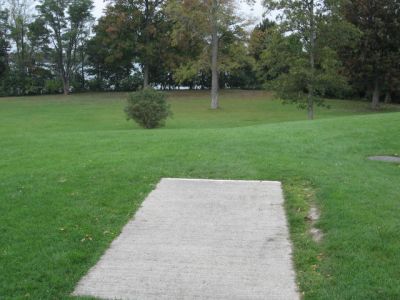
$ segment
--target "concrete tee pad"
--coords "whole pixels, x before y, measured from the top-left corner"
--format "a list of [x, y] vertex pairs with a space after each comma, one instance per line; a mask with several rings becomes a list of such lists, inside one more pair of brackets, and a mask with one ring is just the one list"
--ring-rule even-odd
[[154, 191], [150, 193], [134, 217], [125, 227], [98, 262], [78, 284], [73, 295], [88, 296], [109, 299], [230, 299], [282, 299], [286, 300], [299, 299], [291, 257], [291, 247], [283, 203], [283, 196], [280, 182], [258, 181], [175, 179], [165, 178], [161, 180]]
[[396, 156], [372, 156], [368, 157], [369, 160], [382, 161], [387, 162], [400, 163], [400, 157]]

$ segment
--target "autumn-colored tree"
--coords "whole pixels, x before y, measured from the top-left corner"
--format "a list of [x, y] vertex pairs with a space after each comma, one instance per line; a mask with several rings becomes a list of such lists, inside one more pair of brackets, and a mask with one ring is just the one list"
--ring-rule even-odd
[[96, 76], [97, 83], [95, 89], [102, 89], [114, 86], [114, 90], [119, 90], [122, 80], [129, 77], [133, 69], [135, 53], [136, 28], [132, 18], [133, 12], [124, 10], [124, 8], [115, 4], [107, 7], [105, 15], [100, 18], [93, 29], [94, 35], [89, 41], [87, 47], [89, 63], [92, 68], [88, 70], [91, 74]]
[[168, 44], [166, 29], [166, 18], [164, 12], [164, 0], [115, 0], [111, 2], [106, 11], [105, 16], [101, 18], [95, 30], [101, 36], [97, 37], [100, 43], [111, 46], [106, 55], [108, 63], [115, 62], [119, 65], [127, 65], [136, 63], [140, 64], [143, 78], [143, 87], [147, 87], [150, 83], [152, 75], [150, 73], [160, 62], [160, 52], [165, 53], [166, 44]]
[[208, 1], [202, 0], [170, 0], [168, 8], [168, 12], [174, 23], [173, 37], [175, 44], [179, 45], [181, 43], [188, 44], [188, 40], [193, 45], [197, 45], [188, 53], [192, 56], [186, 62], [181, 65], [178, 74], [182, 79], [192, 76], [206, 70], [211, 70], [211, 109], [217, 109], [219, 106], [218, 96], [219, 86], [219, 74], [222, 68], [221, 49], [221, 42], [226, 34], [235, 30], [235, 27], [240, 24], [241, 20], [235, 15], [235, 4], [233, 0], [212, 0]]

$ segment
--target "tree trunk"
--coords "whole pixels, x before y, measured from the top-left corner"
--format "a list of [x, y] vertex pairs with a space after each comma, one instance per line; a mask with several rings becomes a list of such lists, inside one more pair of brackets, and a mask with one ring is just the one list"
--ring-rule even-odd
[[375, 79], [374, 83], [374, 87], [372, 99], [371, 108], [374, 109], [378, 109], [379, 107], [380, 92], [380, 88], [378, 79]]
[[84, 58], [84, 53], [82, 49], [81, 51], [81, 81], [82, 79], [81, 86], [82, 90], [84, 90], [85, 86], [85, 78], [84, 67], [84, 63], [85, 59]]
[[63, 77], [63, 94], [65, 95], [69, 95], [69, 91], [70, 87], [69, 83], [69, 79], [65, 77]]
[[312, 91], [309, 91], [308, 97], [307, 110], [308, 114], [308, 118], [309, 120], [313, 120], [314, 118], [314, 113], [313, 96]]
[[309, 89], [308, 94], [307, 107], [308, 115], [308, 119], [313, 121], [314, 117], [314, 101], [313, 97], [314, 97], [313, 93], [314, 85], [315, 60], [315, 53], [314, 55], [315, 47], [315, 31], [314, 10], [314, 2], [315, 1], [311, 0], [310, 5], [310, 58], [311, 76], [308, 89]]
[[391, 93], [388, 89], [388, 91], [386, 91], [385, 98], [385, 104], [387, 104], [391, 103], [392, 99], [391, 97]]
[[212, 49], [211, 54], [211, 71], [212, 75], [211, 94], [211, 109], [219, 109], [218, 92], [219, 87], [218, 80], [218, 32], [216, 16], [217, 4], [217, 0], [213, 0], [212, 7], [213, 14], [212, 19], [212, 38], [211, 45]]
[[143, 73], [144, 77], [143, 86], [144, 89], [149, 87], [149, 68], [148, 64], [144, 64], [143, 69]]

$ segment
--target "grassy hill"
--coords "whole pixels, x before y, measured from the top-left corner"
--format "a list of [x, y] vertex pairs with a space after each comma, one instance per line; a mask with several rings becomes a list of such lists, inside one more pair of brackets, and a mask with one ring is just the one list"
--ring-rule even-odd
[[[0, 99], [0, 250], [0, 298], [58, 299], [67, 297], [77, 282], [97, 260], [161, 177], [279, 180], [283, 182], [294, 250], [299, 286], [307, 299], [400, 299], [400, 165], [366, 160], [369, 155], [400, 154], [400, 108], [395, 106], [384, 109], [384, 113], [372, 113], [365, 102], [330, 100], [331, 109], [317, 109], [316, 121], [304, 121], [306, 113], [272, 99], [270, 93], [235, 91], [225, 93], [221, 100], [221, 111], [208, 110], [208, 95], [204, 92], [169, 93], [174, 117], [164, 129], [144, 130], [123, 118], [124, 94], [92, 94]], [[322, 215], [317, 226], [324, 231], [324, 239], [320, 245], [313, 242], [307, 232], [309, 226], [305, 218], [311, 203], [318, 205]]]

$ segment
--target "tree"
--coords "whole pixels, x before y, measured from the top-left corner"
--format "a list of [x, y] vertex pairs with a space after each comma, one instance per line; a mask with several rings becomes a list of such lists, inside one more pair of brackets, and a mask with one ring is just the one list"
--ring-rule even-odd
[[[9, 51], [8, 32], [7, 22], [8, 16], [8, 11], [0, 9], [0, 79], [3, 79], [8, 67], [8, 49]], [[1, 89], [1, 84], [0, 87]]]
[[114, 4], [107, 7], [105, 15], [101, 17], [93, 28], [94, 35], [89, 41], [87, 47], [89, 63], [91, 67], [88, 72], [96, 76], [96, 89], [107, 89], [113, 86], [115, 90], [119, 90], [122, 79], [129, 76], [133, 69], [135, 53], [136, 37], [136, 19], [133, 12], [119, 5]]
[[361, 35], [355, 47], [346, 46], [342, 48], [341, 55], [349, 74], [352, 78], [362, 89], [366, 89], [372, 93], [371, 108], [378, 109], [382, 92], [386, 92], [388, 100], [390, 95], [396, 88], [400, 80], [400, 2], [391, 0], [379, 0], [375, 1], [363, 0], [345, 1], [342, 7], [342, 12], [346, 20], [352, 24], [360, 31]]
[[145, 44], [142, 37], [143, 31], [141, 19], [142, 12], [139, 7], [137, 2], [125, 2], [119, 1], [108, 7], [104, 16], [100, 18], [98, 23], [94, 28], [95, 35], [89, 42], [88, 47], [89, 61], [92, 67], [91, 73], [96, 76], [98, 84], [101, 82], [106, 86], [116, 90], [128, 88], [136, 89], [139, 77], [142, 81], [141, 86], [152, 84], [160, 85], [165, 87], [173, 60], [174, 52], [170, 45], [169, 36], [170, 24], [162, 11], [157, 11], [157, 20], [154, 20], [152, 32], [149, 43]]
[[45, 62], [46, 53], [43, 52], [48, 48], [47, 32], [43, 25], [43, 20], [39, 18], [34, 18], [31, 12], [32, 1], [28, 0], [6, 0], [7, 13], [3, 13], [2, 24], [3, 31], [6, 38], [6, 48], [4, 53], [7, 53], [7, 72], [6, 76], [3, 80], [3, 93], [9, 95], [36, 94], [44, 92], [45, 79], [51, 78], [52, 75]]
[[168, 27], [166, 17], [164, 13], [164, 0], [114, 0], [107, 8], [105, 15], [100, 19], [98, 24], [95, 29], [97, 42], [109, 45], [110, 49], [104, 53], [108, 62], [115, 61], [116, 64], [125, 67], [136, 63], [140, 64], [143, 78], [143, 87], [147, 88], [152, 80], [151, 71], [159, 68], [160, 58], [160, 52], [165, 53], [165, 48], [168, 48], [167, 31]]
[[219, 84], [220, 87], [238, 88], [247, 89], [257, 87], [257, 79], [254, 71], [255, 67], [255, 60], [249, 53], [249, 45], [248, 33], [242, 26], [234, 26], [221, 33], [219, 44]]
[[265, 50], [268, 43], [268, 40], [270, 36], [272, 31], [276, 28], [276, 23], [268, 19], [264, 19], [264, 20], [255, 26], [251, 33], [249, 41], [249, 54], [257, 60], [259, 60], [261, 55], [262, 51]]
[[41, 18], [37, 18], [28, 24], [28, 30], [26, 39], [27, 41], [26, 46], [27, 50], [26, 59], [26, 70], [27, 74], [24, 87], [25, 93], [32, 94], [40, 94], [45, 92], [45, 85], [47, 80], [53, 80], [54, 75], [48, 67], [48, 58], [51, 53], [51, 50], [49, 46], [48, 30], [46, 29], [44, 20]]
[[196, 74], [209, 68], [211, 71], [211, 109], [217, 109], [219, 106], [218, 96], [219, 86], [219, 74], [221, 70], [221, 61], [220, 56], [221, 52], [220, 43], [223, 35], [233, 30], [241, 21], [234, 13], [234, 2], [231, 0], [212, 0], [208, 1], [196, 0], [173, 0], [169, 2], [168, 12], [174, 22], [173, 38], [176, 44], [185, 43], [189, 40], [192, 44], [199, 45], [197, 48], [190, 48], [191, 59], [182, 64], [180, 73], [188, 75]]
[[27, 42], [28, 25], [30, 21], [31, 17], [30, 12], [30, 4], [28, 0], [8, 0], [8, 5], [10, 8], [9, 19], [10, 37], [13, 42], [15, 50], [13, 54], [14, 58], [13, 61], [15, 65], [15, 84], [22, 93], [26, 92], [25, 91], [25, 82], [27, 75], [29, 46]]
[[140, 12], [139, 18], [140, 24], [138, 28], [139, 33], [137, 38], [138, 48], [137, 54], [142, 65], [143, 71], [143, 87], [146, 88], [149, 84], [149, 74], [150, 68], [154, 66], [159, 48], [163, 46], [160, 43], [160, 39], [163, 35], [161, 28], [163, 28], [162, 24], [165, 20], [164, 9], [163, 11], [164, 0], [137, 0], [137, 7]]
[[278, 28], [276, 23], [265, 18], [262, 22], [255, 26], [251, 33], [249, 41], [249, 54], [255, 61], [254, 68], [259, 86], [260, 85], [272, 79], [268, 71], [269, 66], [265, 59], [262, 59], [263, 52], [267, 49], [271, 42], [271, 40]]
[[[308, 118], [313, 120], [314, 116], [314, 104], [322, 105], [323, 101], [322, 97], [328, 89], [339, 89], [346, 84], [346, 80], [339, 73], [340, 63], [335, 52], [329, 43], [323, 43], [324, 40], [330, 40], [323, 37], [328, 23], [332, 25], [331, 21], [332, 11], [330, 5], [332, 1], [314, 0], [290, 1], [292, 0], [266, 0], [265, 4], [268, 9], [277, 10], [279, 11], [280, 26], [281, 32], [276, 34], [272, 44], [269, 47], [270, 52], [275, 53], [279, 57], [286, 56], [288, 60], [276, 59], [270, 55], [264, 53], [264, 58], [273, 60], [277, 63], [278, 67], [272, 67], [271, 75], [277, 76], [277, 82], [276, 87], [284, 99], [291, 100], [299, 103], [301, 107], [307, 108]], [[278, 69], [282, 72], [280, 74], [275, 71]], [[280, 48], [280, 52], [275, 50]]]
[[93, 6], [92, 0], [66, 0], [62, 1], [54, 0], [41, 0], [37, 7], [40, 13], [40, 16], [45, 22], [54, 51], [54, 60], [59, 76], [63, 83], [63, 89], [65, 95], [69, 94], [70, 88], [70, 82], [73, 74], [76, 70], [78, 63], [79, 47], [82, 41], [81, 36], [85, 34], [88, 29], [90, 21], [92, 20], [91, 10]]

